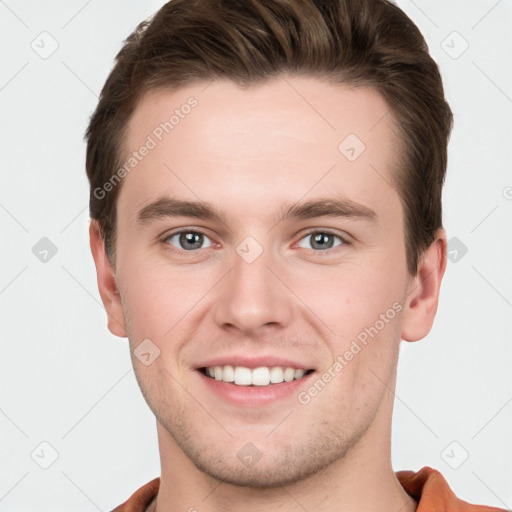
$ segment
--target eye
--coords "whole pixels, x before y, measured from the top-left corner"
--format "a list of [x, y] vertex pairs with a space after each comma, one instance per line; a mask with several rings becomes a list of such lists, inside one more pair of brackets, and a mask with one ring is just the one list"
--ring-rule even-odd
[[189, 251], [209, 247], [212, 245], [211, 241], [204, 233], [196, 231], [179, 231], [167, 237], [164, 242], [178, 249]]
[[[333, 233], [326, 231], [316, 231], [310, 233], [303, 237], [299, 243], [299, 246], [305, 248], [311, 248], [315, 250], [325, 251], [337, 246], [347, 243], [342, 237]], [[309, 242], [310, 247], [306, 246]], [[336, 244], [336, 239], [338, 241]]]

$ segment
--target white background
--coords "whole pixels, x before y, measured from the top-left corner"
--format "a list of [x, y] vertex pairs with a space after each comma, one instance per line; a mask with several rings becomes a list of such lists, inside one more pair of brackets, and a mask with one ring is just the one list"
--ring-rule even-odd
[[[160, 1], [56, 1], [0, 0], [0, 223], [1, 227], [0, 276], [0, 511], [108, 511], [116, 506], [143, 484], [160, 474], [155, 422], [138, 389], [131, 366], [127, 341], [110, 335], [96, 285], [93, 263], [88, 246], [88, 185], [85, 174], [83, 133], [123, 38], [164, 3]], [[511, 139], [512, 95], [512, 0], [451, 1], [404, 0], [397, 2], [420, 27], [443, 74], [447, 95], [455, 116], [444, 199], [444, 221], [450, 238], [457, 237], [469, 250], [448, 266], [436, 324], [426, 340], [402, 346], [395, 410], [392, 452], [394, 470], [418, 469], [427, 464], [440, 470], [458, 496], [470, 502], [512, 508], [512, 327], [512, 203]], [[31, 251], [42, 237], [48, 237], [59, 251], [44, 264]], [[44, 37], [47, 51], [55, 39], [59, 48], [45, 60], [31, 48]], [[40, 442], [49, 442], [59, 457], [47, 470], [37, 465], [51, 462], [51, 449]]]

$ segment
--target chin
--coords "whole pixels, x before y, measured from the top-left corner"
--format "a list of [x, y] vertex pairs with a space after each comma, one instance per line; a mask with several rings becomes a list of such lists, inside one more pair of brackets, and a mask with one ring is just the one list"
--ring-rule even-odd
[[[215, 453], [211, 446], [193, 446], [190, 438], [180, 446], [182, 450], [197, 469], [215, 479], [233, 486], [256, 489], [272, 489], [300, 482], [313, 476], [319, 476], [330, 466], [337, 461], [344, 458], [352, 444], [333, 446], [324, 441], [321, 446], [313, 439], [305, 446], [269, 446], [256, 454], [253, 460], [249, 460], [244, 465], [242, 450], [225, 446], [222, 453]], [[253, 446], [253, 455], [257, 449]]]
[[277, 465], [270, 463], [265, 463], [261, 460], [253, 468], [239, 467], [241, 464], [224, 463], [210, 464], [203, 461], [193, 461], [196, 466], [199, 470], [215, 479], [234, 486], [261, 490], [277, 488], [299, 482], [321, 471], [327, 465], [323, 464], [320, 468], [310, 463], [297, 466], [297, 462], [294, 464], [283, 464]]

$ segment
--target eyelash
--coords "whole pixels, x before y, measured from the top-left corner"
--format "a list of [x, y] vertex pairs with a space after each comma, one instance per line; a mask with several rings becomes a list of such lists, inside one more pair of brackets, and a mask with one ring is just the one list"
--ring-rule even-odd
[[[304, 234], [297, 243], [298, 243], [310, 236], [316, 234], [327, 234], [338, 238], [341, 242], [339, 245], [325, 250], [321, 250], [309, 249], [317, 254], [327, 254], [332, 252], [338, 247], [345, 245], [350, 245], [351, 243], [347, 237], [343, 236], [327, 228], [325, 229], [317, 229], [311, 230]], [[179, 249], [171, 245], [168, 241], [175, 236], [186, 233], [200, 234], [207, 238], [211, 238], [207, 234], [199, 229], [188, 229], [184, 228], [166, 235], [161, 241], [171, 250], [180, 253], [186, 252], [191, 253], [197, 252], [202, 249], [198, 249], [187, 251], [184, 249]], [[215, 245], [212, 241], [212, 246]]]

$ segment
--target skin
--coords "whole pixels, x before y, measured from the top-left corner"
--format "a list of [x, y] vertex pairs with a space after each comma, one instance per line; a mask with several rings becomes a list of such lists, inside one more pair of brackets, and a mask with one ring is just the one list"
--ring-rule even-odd
[[[199, 103], [123, 180], [117, 206], [117, 256], [114, 266], [108, 261], [96, 221], [91, 222], [90, 237], [100, 291], [112, 333], [129, 339], [135, 373], [145, 398], [156, 417], [161, 461], [161, 488], [150, 510], [181, 511], [194, 507], [202, 512], [234, 510], [264, 511], [415, 510], [417, 503], [406, 494], [393, 473], [390, 454], [391, 420], [400, 340], [417, 341], [429, 332], [436, 312], [441, 281], [446, 265], [446, 235], [442, 229], [420, 259], [417, 276], [407, 273], [403, 206], [393, 184], [399, 141], [389, 107], [376, 90], [329, 84], [312, 77], [288, 76], [243, 89], [226, 80], [198, 84], [175, 91], [151, 91], [141, 100], [130, 122], [125, 145], [132, 151], [140, 147], [155, 128], [193, 95]], [[350, 348], [352, 341], [398, 302], [401, 309], [307, 405], [300, 404], [295, 394], [263, 407], [238, 407], [209, 392], [195, 368], [205, 360], [230, 354], [273, 355], [300, 361], [316, 372], [316, 379]], [[374, 218], [323, 216], [309, 219], [292, 218], [275, 223], [283, 207], [321, 198], [349, 200], [374, 211]], [[140, 222], [137, 217], [142, 208], [163, 197], [206, 202], [224, 215], [223, 220], [168, 216]], [[178, 236], [169, 238], [178, 227], [206, 234], [202, 248], [185, 251]], [[351, 132], [363, 141], [367, 149], [352, 163], [337, 148]], [[160, 356], [147, 367], [134, 356], [134, 349], [146, 338], [160, 349]], [[253, 263], [247, 263], [235, 250], [247, 236], [253, 237], [264, 251]], [[236, 455], [250, 441], [263, 456], [253, 467], [244, 466]], [[333, 232], [332, 248], [319, 249], [310, 233]]]

